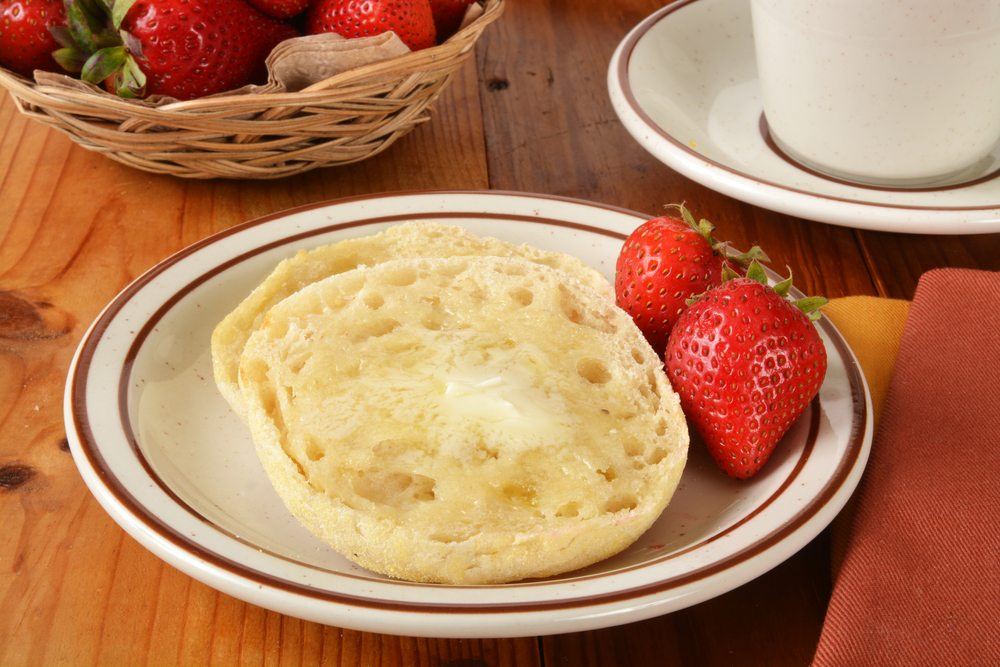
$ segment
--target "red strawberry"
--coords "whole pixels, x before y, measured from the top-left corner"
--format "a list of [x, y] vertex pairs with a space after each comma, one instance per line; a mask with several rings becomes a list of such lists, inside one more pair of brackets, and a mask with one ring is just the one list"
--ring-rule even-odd
[[439, 41], [444, 41], [452, 35], [459, 29], [469, 7], [476, 0], [429, 0]]
[[75, 43], [75, 49], [63, 49], [60, 61], [69, 69], [83, 60], [81, 78], [94, 83], [104, 83], [124, 98], [160, 94], [187, 100], [233, 89], [262, 79], [265, 73], [264, 60], [277, 43], [297, 35], [290, 26], [262, 14], [242, 0], [116, 0], [110, 17], [101, 10], [103, 3], [80, 0], [66, 0], [69, 30]]
[[311, 34], [334, 32], [346, 38], [353, 38], [377, 35], [392, 30], [413, 51], [433, 46], [437, 40], [433, 17], [428, 0], [314, 0], [308, 15], [307, 31]]
[[296, 16], [304, 12], [308, 8], [309, 0], [248, 0], [252, 5], [262, 12], [274, 18], [285, 19]]
[[826, 350], [811, 320], [818, 319], [817, 309], [827, 302], [823, 297], [805, 298], [793, 303], [784, 298], [791, 286], [791, 277], [771, 288], [760, 265], [753, 261], [744, 278], [727, 271], [727, 281], [698, 298], [680, 317], [671, 335], [666, 352], [666, 370], [689, 421], [702, 438], [718, 466], [730, 476], [746, 480], [762, 469], [779, 441], [816, 396], [823, 381], [827, 366]]
[[[674, 205], [682, 217], [659, 217], [642, 224], [628, 237], [617, 259], [615, 286], [617, 305], [630, 314], [656, 352], [663, 350], [671, 330], [689, 298], [721, 283], [722, 270], [725, 259], [725, 245], [713, 238], [714, 225], [703, 219], [698, 223], [684, 205]], [[750, 252], [731, 258], [742, 265], [755, 257], [767, 259], [756, 245]]]
[[0, 0], [0, 64], [23, 75], [30, 77], [35, 69], [60, 71], [51, 54], [58, 48], [57, 41], [50, 32], [49, 27], [65, 24], [65, 16], [62, 0]]

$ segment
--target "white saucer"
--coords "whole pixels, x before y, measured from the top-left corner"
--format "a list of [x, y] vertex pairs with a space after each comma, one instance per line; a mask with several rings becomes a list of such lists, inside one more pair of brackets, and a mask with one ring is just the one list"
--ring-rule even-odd
[[615, 52], [609, 71], [609, 91], [616, 112], [632, 136], [659, 160], [688, 177], [708, 187], [741, 200], [793, 216], [851, 227], [896, 232], [935, 234], [968, 234], [1000, 232], [1000, 147], [981, 165], [977, 180], [956, 188], [901, 190], [862, 187], [824, 177], [799, 166], [778, 152], [766, 137], [755, 60], [748, 0], [676, 0], [650, 16], [631, 31]]
[[374, 233], [403, 220], [422, 218], [463, 226], [476, 233], [571, 253], [610, 276], [624, 237], [647, 217], [636, 213], [584, 202], [522, 194], [466, 192], [373, 196], [307, 206], [234, 227], [198, 243], [158, 264], [118, 295], [86, 333], [70, 369], [65, 400], [65, 420], [74, 460], [92, 493], [114, 520], [150, 551], [187, 574], [235, 597], [273, 610], [330, 625], [401, 635], [468, 637], [535, 635], [590, 629], [634, 621], [676, 610], [731, 590], [779, 564], [800, 549], [831, 521], [853, 492], [866, 463], [872, 434], [871, 402], [855, 358], [835, 328], [825, 318], [817, 324], [830, 358], [828, 373], [816, 402], [791, 430], [763, 471], [750, 482], [736, 482], [718, 471], [702, 447], [694, 446], [675, 498], [654, 526], [625, 552], [587, 569], [544, 580], [480, 587], [428, 585], [393, 580], [361, 569], [309, 534], [287, 511], [261, 468], [245, 425], [232, 413], [213, 383], [209, 345], [212, 328], [280, 261], [300, 249]]

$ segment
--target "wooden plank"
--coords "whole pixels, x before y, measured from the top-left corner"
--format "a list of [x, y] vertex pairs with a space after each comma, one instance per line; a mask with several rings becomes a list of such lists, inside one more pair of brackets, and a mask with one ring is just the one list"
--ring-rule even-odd
[[436, 118], [375, 159], [356, 165], [270, 182], [186, 181], [134, 171], [77, 147], [61, 135], [20, 116], [5, 96], [0, 104], [0, 526], [0, 664], [339, 664], [434, 664], [463, 659], [469, 664], [530, 665], [539, 662], [535, 640], [422, 640], [357, 633], [283, 617], [215, 592], [162, 563], [121, 531], [88, 494], [65, 447], [61, 410], [63, 380], [74, 347], [99, 308], [130, 280], [167, 255], [211, 233], [253, 217], [318, 200], [379, 191], [442, 188], [484, 188], [488, 186], [475, 63], [469, 63], [437, 104]]
[[881, 295], [896, 298], [911, 299], [920, 276], [927, 271], [935, 268], [948, 267], [974, 268], [995, 271], [1000, 270], [1000, 234], [969, 236], [938, 236], [908, 235], [858, 231], [857, 236]]
[[[791, 265], [798, 285], [809, 292], [834, 296], [876, 293], [864, 259], [852, 230], [798, 220], [744, 204], [695, 184], [657, 162], [634, 142], [615, 117], [606, 93], [606, 66], [617, 43], [632, 26], [663, 4], [654, 0], [554, 0], [546, 3], [511, 3], [504, 21], [486, 37], [479, 58], [491, 186], [582, 197], [656, 214], [664, 203], [682, 201], [718, 225], [720, 236], [743, 248], [758, 242], [769, 252], [775, 266]], [[771, 573], [735, 591], [685, 611], [638, 624], [596, 632], [543, 638], [543, 657], [547, 664], [598, 665], [626, 664], [739, 664], [799, 665], [808, 662], [815, 647], [829, 595], [829, 562], [826, 536], [822, 537]]]

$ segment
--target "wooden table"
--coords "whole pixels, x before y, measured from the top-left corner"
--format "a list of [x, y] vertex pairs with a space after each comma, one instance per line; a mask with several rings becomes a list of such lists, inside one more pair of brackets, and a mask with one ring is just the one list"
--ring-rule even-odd
[[937, 265], [1000, 268], [1000, 237], [924, 237], [862, 232], [813, 223], [758, 209], [703, 188], [659, 164], [632, 141], [614, 116], [605, 92], [606, 63], [625, 31], [662, 4], [654, 0], [513, 0], [503, 21], [488, 32], [476, 55], [437, 104], [436, 118], [373, 161], [274, 182], [191, 182], [134, 171], [72, 145], [66, 138], [18, 115], [8, 98], [0, 104], [0, 665], [169, 663], [502, 665], [807, 664], [814, 650], [831, 587], [827, 536], [820, 537], [787, 562], [739, 590], [678, 613], [620, 628], [562, 636], [508, 640], [430, 640], [375, 635], [322, 626], [275, 614], [215, 592], [162, 563], [119, 530], [87, 492], [67, 452], [61, 411], [64, 376], [77, 341], [103, 304], [129, 281], [172, 252], [233, 224], [292, 206], [361, 193], [435, 188], [508, 189], [581, 197], [655, 213], [664, 203], [684, 200], [742, 248], [759, 241], [778, 265], [789, 264], [806, 292], [829, 295], [872, 294], [909, 299], [920, 274]]

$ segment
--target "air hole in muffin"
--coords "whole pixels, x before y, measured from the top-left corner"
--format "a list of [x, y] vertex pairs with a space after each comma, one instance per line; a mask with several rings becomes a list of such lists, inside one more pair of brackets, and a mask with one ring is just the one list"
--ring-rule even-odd
[[450, 277], [454, 277], [462, 273], [467, 270], [468, 266], [467, 262], [463, 260], [464, 261], [454, 261], [444, 264], [438, 268], [439, 272]]
[[473, 534], [469, 531], [455, 529], [453, 530], [444, 530], [433, 533], [428, 537], [433, 541], [444, 543], [454, 543], [463, 542], [469, 539]]
[[562, 505], [557, 509], [556, 514], [557, 517], [576, 517], [579, 513], [579, 503], [575, 502], [569, 502]]
[[666, 420], [660, 419], [657, 423], [655, 430], [656, 435], [661, 437], [665, 435], [667, 431], [667, 425]]
[[288, 366], [291, 373], [296, 374], [300, 373], [304, 367], [308, 359], [308, 355], [303, 355], [288, 361]]
[[531, 505], [535, 502], [536, 496], [536, 492], [531, 486], [524, 483], [516, 482], [509, 482], [504, 484], [501, 490], [504, 497], [509, 501], [524, 505]]
[[478, 442], [476, 445], [476, 451], [479, 458], [486, 460], [496, 460], [499, 456], [499, 452], [497, 448], [484, 442]]
[[636, 363], [643, 364], [645, 360], [645, 358], [641, 350], [637, 348], [631, 348], [631, 354]]
[[530, 305], [533, 301], [534, 296], [532, 291], [522, 287], [511, 289], [510, 295], [514, 301], [523, 307]]
[[275, 423], [279, 430], [284, 430], [283, 415], [279, 404], [275, 390], [270, 386], [265, 386], [261, 388], [259, 395], [262, 407], [265, 412]]
[[396, 472], [379, 472], [370, 471], [357, 473], [352, 480], [352, 488], [358, 496], [377, 504], [392, 504], [397, 497], [411, 485], [413, 478], [411, 474]]
[[307, 445], [305, 450], [307, 458], [311, 461], [316, 462], [322, 460], [325, 456], [325, 452], [317, 443], [310, 441]]
[[389, 285], [398, 286], [407, 286], [413, 284], [417, 279], [417, 273], [415, 269], [411, 267], [398, 267], [385, 271], [381, 279]]
[[289, 325], [287, 319], [279, 319], [276, 321], [272, 318], [265, 317], [262, 326], [266, 327], [268, 333], [268, 337], [272, 340], [279, 340], [285, 337], [288, 331]]
[[410, 490], [412, 493], [412, 498], [417, 501], [424, 502], [431, 501], [436, 498], [435, 489], [436, 484], [434, 479], [420, 474], [414, 474]]
[[[343, 295], [336, 295], [322, 294], [311, 300], [312, 308], [304, 311], [309, 315], [313, 316], [321, 314], [324, 310], [332, 312], [336, 312], [342, 310], [349, 302], [348, 298]], [[303, 307], [300, 302], [300, 307]]]
[[369, 338], [374, 338], [386, 335], [396, 329], [400, 324], [396, 319], [386, 318], [360, 324], [352, 331], [355, 342], [359, 342]]
[[245, 382], [257, 384], [264, 384], [267, 377], [267, 367], [265, 363], [261, 361], [253, 361], [247, 363], [240, 367], [238, 372], [240, 377]]
[[559, 284], [559, 295], [558, 300], [560, 308], [567, 319], [572, 323], [587, 327], [598, 332], [609, 334], [616, 332], [617, 328], [611, 321], [609, 314], [598, 312], [589, 312], [583, 309], [579, 303], [575, 294], [564, 286]]
[[604, 477], [608, 482], [610, 482], [617, 478], [617, 473], [613, 466], [606, 469], [597, 471], [600, 475]]
[[657, 398], [661, 398], [661, 396], [658, 384], [656, 380], [655, 370], [650, 369], [647, 374], [647, 380], [650, 388], [652, 392]]
[[442, 313], [435, 310], [423, 317], [421, 321], [422, 325], [428, 330], [435, 331], [442, 329], [444, 322], [444, 317]]
[[604, 510], [609, 513], [616, 513], [621, 511], [632, 510], [637, 507], [638, 501], [635, 495], [631, 494], [618, 494], [607, 501], [604, 506]]
[[584, 358], [579, 361], [577, 365], [577, 370], [580, 376], [592, 384], [605, 384], [610, 381], [612, 376], [607, 367], [602, 361], [592, 358]]
[[383, 306], [385, 302], [384, 298], [380, 293], [374, 292], [369, 292], [364, 295], [363, 300], [367, 307], [373, 310], [377, 310]]
[[644, 452], [644, 446], [640, 443], [631, 439], [627, 439], [624, 443], [623, 447], [625, 452], [628, 456], [641, 456]]
[[565, 317], [571, 322], [575, 324], [581, 324], [583, 321], [583, 313], [574, 302], [570, 300], [570, 297], [565, 296], [560, 299], [560, 306]]
[[421, 342], [413, 339], [399, 339], [395, 340], [392, 340], [386, 343], [385, 350], [390, 354], [398, 355], [418, 349], [423, 346]]
[[651, 465], [657, 464], [663, 460], [666, 457], [667, 453], [665, 449], [661, 447], [658, 447], [648, 454], [646, 458], [646, 462]]
[[500, 266], [499, 267], [499, 271], [507, 275], [514, 276], [524, 276], [527, 272], [525, 267], [517, 264], [505, 264]]

